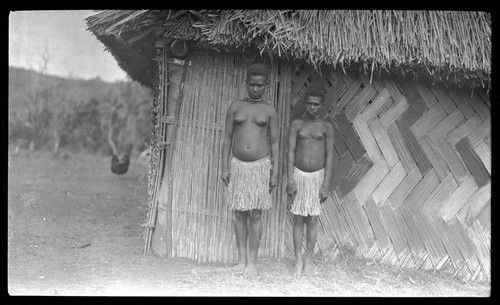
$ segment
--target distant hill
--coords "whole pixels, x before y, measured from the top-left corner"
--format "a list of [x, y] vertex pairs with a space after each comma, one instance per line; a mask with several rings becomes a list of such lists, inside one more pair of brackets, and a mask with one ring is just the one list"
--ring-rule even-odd
[[[100, 79], [82, 80], [84, 79], [73, 79], [41, 74], [35, 71], [14, 67], [9, 67], [9, 107], [16, 107], [15, 102], [18, 97], [31, 86], [33, 86], [38, 79], [46, 79], [50, 84], [62, 86], [67, 95], [67, 101], [86, 101], [92, 99], [101, 100], [112, 90], [116, 89], [119, 86], [115, 83], [106, 82]], [[149, 89], [144, 87], [145, 92], [149, 92]]]
[[62, 136], [64, 145], [78, 147], [93, 151], [107, 151], [108, 121], [112, 118], [113, 137], [121, 147], [130, 142], [138, 149], [143, 149], [144, 142], [148, 140], [151, 131], [150, 126], [150, 108], [152, 104], [152, 94], [151, 89], [145, 87], [136, 82], [126, 81], [111, 83], [96, 78], [91, 80], [75, 79], [46, 75], [33, 71], [15, 67], [9, 67], [8, 101], [9, 109], [9, 140], [23, 139], [27, 141], [38, 140], [36, 147], [50, 146], [51, 126], [59, 124], [57, 128]]

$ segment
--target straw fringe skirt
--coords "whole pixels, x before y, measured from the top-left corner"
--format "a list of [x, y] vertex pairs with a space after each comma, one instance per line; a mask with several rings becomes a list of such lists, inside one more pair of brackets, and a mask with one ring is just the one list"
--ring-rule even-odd
[[230, 209], [239, 210], [243, 211], [257, 209], [269, 209], [272, 204], [272, 197], [269, 191], [269, 186], [271, 163], [270, 155], [255, 161], [245, 162], [233, 157], [231, 161], [231, 169], [230, 182], [227, 189], [227, 200]]
[[292, 214], [305, 216], [312, 215], [320, 215], [321, 209], [321, 205], [319, 196], [319, 192], [324, 178], [324, 169], [313, 172], [305, 172], [300, 170], [295, 167], [293, 176], [296, 184], [297, 190], [296, 196], [294, 197], [291, 212]]

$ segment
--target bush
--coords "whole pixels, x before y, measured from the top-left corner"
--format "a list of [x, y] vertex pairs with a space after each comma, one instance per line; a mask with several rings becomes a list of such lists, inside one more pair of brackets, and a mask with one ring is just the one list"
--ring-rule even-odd
[[133, 145], [135, 153], [145, 149], [151, 132], [150, 119], [151, 92], [137, 83], [128, 81], [111, 84], [100, 81], [94, 81], [71, 80], [38, 75], [34, 72], [9, 69], [9, 144], [20, 145], [28, 145], [32, 140], [35, 149], [54, 149], [54, 134], [56, 130], [60, 137], [60, 149], [76, 152], [98, 153], [109, 154], [108, 134], [110, 116], [114, 116], [112, 122], [112, 130], [115, 143], [119, 150], [129, 145]]

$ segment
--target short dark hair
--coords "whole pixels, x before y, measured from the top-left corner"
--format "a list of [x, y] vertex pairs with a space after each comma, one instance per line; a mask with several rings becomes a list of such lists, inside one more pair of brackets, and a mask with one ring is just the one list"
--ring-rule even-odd
[[250, 65], [247, 70], [247, 79], [251, 77], [252, 76], [262, 76], [266, 78], [266, 80], [269, 80], [269, 70], [264, 64], [256, 63], [251, 65]]
[[305, 100], [308, 96], [320, 97], [322, 100], [323, 103], [325, 99], [325, 94], [323, 89], [321, 87], [317, 86], [311, 86], [313, 87], [308, 87], [305, 92], [304, 96]]

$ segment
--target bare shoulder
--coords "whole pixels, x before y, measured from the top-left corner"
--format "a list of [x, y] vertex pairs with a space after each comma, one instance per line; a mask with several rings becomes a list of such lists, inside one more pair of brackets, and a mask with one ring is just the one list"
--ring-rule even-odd
[[259, 104], [255, 106], [257, 106], [261, 109], [262, 113], [263, 113], [271, 119], [277, 119], [278, 115], [276, 110], [273, 105], [272, 105], [265, 103]]
[[236, 100], [231, 103], [231, 105], [234, 105], [236, 107], [241, 105], [245, 102], [244, 101], [243, 99], [239, 100]]
[[333, 124], [328, 120], [323, 120], [322, 124], [323, 122], [323, 125], [327, 128], [333, 128]]
[[266, 110], [267, 111], [271, 114], [277, 114], [277, 112], [274, 106], [270, 104], [266, 104], [268, 103], [264, 104], [263, 104]]
[[323, 123], [322, 123], [325, 129], [325, 131], [330, 132], [332, 132], [332, 134], [334, 130], [333, 125], [330, 121], [326, 120], [324, 120]]
[[231, 102], [230, 106], [228, 107], [228, 111], [233, 110], [233, 111], [240, 107], [242, 103], [242, 101], [238, 100], [239, 101], [235, 101]]
[[291, 129], [293, 127], [298, 127], [302, 125], [303, 121], [302, 119], [298, 118], [294, 119], [293, 119], [290, 124]]

